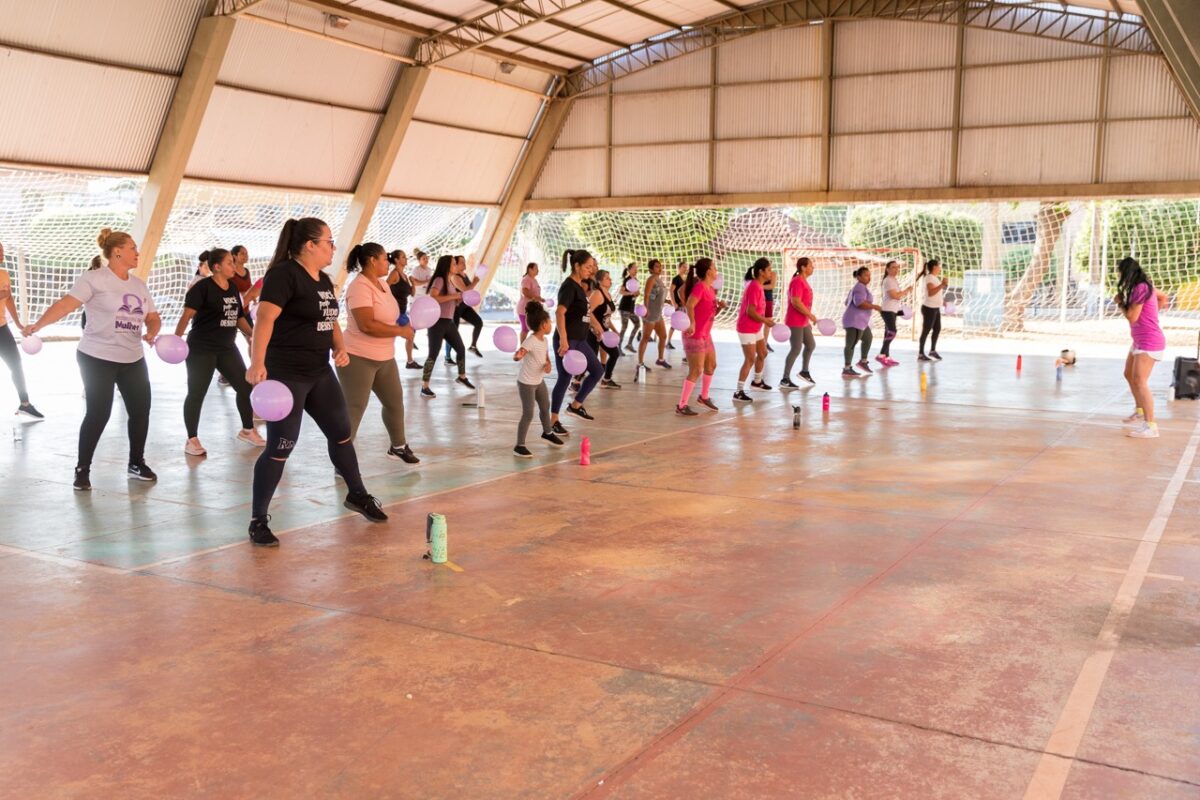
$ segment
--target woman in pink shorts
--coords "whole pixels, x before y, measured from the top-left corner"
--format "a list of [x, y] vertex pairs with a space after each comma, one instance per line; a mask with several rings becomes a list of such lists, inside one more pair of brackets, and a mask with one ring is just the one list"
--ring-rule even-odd
[[712, 327], [717, 311], [725, 307], [725, 303], [717, 299], [713, 284], [719, 274], [712, 259], [702, 257], [690, 268], [682, 293], [686, 301], [685, 309], [689, 318], [689, 327], [684, 333], [682, 339], [689, 369], [689, 373], [684, 382], [680, 401], [676, 408], [676, 414], [683, 416], [694, 416], [698, 414], [688, 405], [692, 391], [703, 373], [699, 403], [714, 411], [719, 410], [710, 397], [711, 384], [716, 365], [716, 353], [711, 334]]
[[1123, 421], [1136, 427], [1127, 434], [1135, 438], [1156, 438], [1160, 435], [1154, 419], [1153, 396], [1149, 387], [1149, 379], [1155, 364], [1162, 360], [1165, 354], [1166, 339], [1158, 320], [1158, 309], [1166, 305], [1168, 297], [1154, 287], [1134, 257], [1127, 257], [1118, 264], [1119, 276], [1118, 291], [1115, 300], [1129, 322], [1133, 343], [1125, 365], [1124, 375], [1130, 387], [1135, 403], [1135, 411]]
[[739, 374], [737, 389], [733, 396], [735, 402], [749, 403], [754, 401], [744, 391], [752, 366], [755, 371], [751, 387], [769, 391], [772, 387], [765, 383], [763, 374], [767, 353], [766, 334], [774, 324], [773, 318], [768, 314], [764, 285], [774, 280], [775, 274], [768, 258], [758, 258], [746, 274], [746, 283], [736, 324], [736, 330], [742, 347], [744, 359]]

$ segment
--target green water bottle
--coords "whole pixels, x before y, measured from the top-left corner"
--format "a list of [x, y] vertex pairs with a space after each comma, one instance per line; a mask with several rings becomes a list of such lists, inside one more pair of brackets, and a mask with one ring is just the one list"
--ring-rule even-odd
[[448, 556], [446, 519], [442, 514], [430, 513], [427, 518], [427, 544], [429, 548], [430, 557], [433, 563], [446, 563]]

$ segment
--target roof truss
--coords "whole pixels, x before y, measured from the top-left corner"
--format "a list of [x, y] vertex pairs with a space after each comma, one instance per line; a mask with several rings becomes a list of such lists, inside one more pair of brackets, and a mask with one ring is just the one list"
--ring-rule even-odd
[[448, 30], [436, 32], [423, 40], [418, 46], [418, 60], [427, 64], [433, 64], [460, 53], [484, 47], [498, 40], [508, 38], [523, 29], [543, 22], [547, 22], [566, 12], [599, 1], [595, 0], [510, 0], [491, 10], [456, 25]]

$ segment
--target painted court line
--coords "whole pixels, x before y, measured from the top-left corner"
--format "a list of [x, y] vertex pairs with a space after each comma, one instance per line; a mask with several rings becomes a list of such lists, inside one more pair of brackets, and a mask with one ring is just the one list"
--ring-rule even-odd
[[1198, 422], [1179, 461], [1175, 472], [1164, 492], [1154, 516], [1149, 522], [1096, 640], [1096, 648], [1085, 662], [1059, 717], [1024, 796], [1026, 800], [1058, 800], [1061, 796], [1122, 634], [1146, 578], [1150, 576], [1149, 568], [1200, 444], [1200, 422]]

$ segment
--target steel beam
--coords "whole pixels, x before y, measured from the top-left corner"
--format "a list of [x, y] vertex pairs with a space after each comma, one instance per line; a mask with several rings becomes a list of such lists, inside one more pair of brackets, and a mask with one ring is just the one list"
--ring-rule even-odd
[[417, 59], [422, 63], [433, 64], [460, 53], [482, 48], [502, 39], [508, 38], [523, 29], [552, 19], [566, 12], [599, 1], [595, 0], [509, 0], [504, 4], [468, 20], [462, 22], [447, 30], [433, 33], [419, 43]]
[[1193, 116], [1200, 122], [1200, 4], [1194, 0], [1139, 0], [1139, 4], [1149, 29], [1160, 46], [1176, 81], [1191, 109]]

